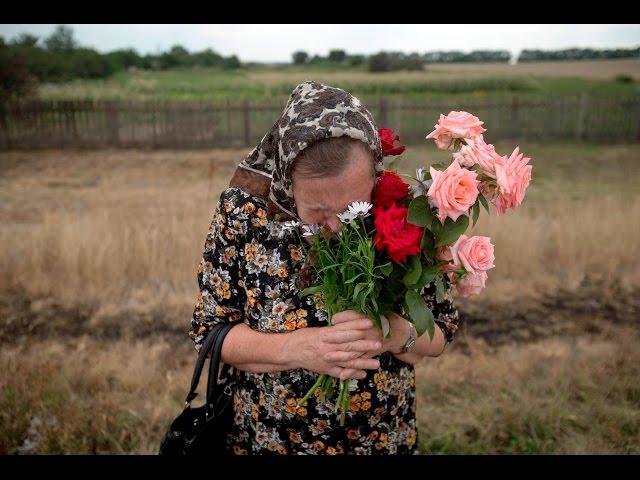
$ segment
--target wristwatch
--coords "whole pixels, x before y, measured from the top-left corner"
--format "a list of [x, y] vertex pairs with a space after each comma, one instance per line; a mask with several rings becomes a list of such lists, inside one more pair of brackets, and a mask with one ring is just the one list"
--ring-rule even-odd
[[407, 341], [403, 347], [400, 352], [402, 354], [410, 352], [414, 348], [416, 339], [416, 331], [414, 325], [411, 323], [409, 323], [409, 337]]

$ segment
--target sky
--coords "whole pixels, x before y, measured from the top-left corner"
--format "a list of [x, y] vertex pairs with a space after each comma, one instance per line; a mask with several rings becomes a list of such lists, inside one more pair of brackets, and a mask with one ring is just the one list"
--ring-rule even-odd
[[[342, 49], [351, 54], [371, 54], [384, 50], [422, 53], [437, 50], [508, 50], [515, 56], [523, 49], [602, 48], [634, 48], [640, 46], [640, 24], [548, 24], [544, 25], [522, 24], [458, 24], [452, 25], [376, 24], [217, 24], [69, 24], [79, 44], [103, 52], [124, 48], [135, 48], [140, 54], [159, 53], [179, 43], [191, 52], [210, 48], [225, 56], [235, 54], [244, 62], [290, 62], [293, 51], [302, 50], [325, 57], [331, 49]], [[50, 24], [0, 24], [0, 35], [7, 41], [22, 33], [29, 33], [43, 38], [51, 34], [58, 25]]]

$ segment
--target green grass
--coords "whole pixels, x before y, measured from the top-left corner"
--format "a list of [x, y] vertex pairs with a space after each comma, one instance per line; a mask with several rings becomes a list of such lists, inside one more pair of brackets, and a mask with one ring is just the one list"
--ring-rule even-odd
[[453, 95], [465, 95], [471, 98], [498, 97], [517, 93], [521, 95], [557, 95], [578, 94], [584, 92], [594, 95], [628, 95], [640, 93], [640, 88], [637, 83], [567, 78], [539, 77], [520, 75], [475, 74], [466, 76], [437, 72], [400, 72], [372, 74], [361, 68], [334, 70], [320, 67], [314, 68], [285, 67], [273, 68], [260, 67], [235, 71], [208, 69], [121, 72], [106, 80], [81, 80], [60, 84], [48, 84], [41, 87], [39, 93], [43, 99], [62, 100], [76, 99], [133, 100], [235, 100], [239, 99], [268, 100], [283, 103], [297, 83], [306, 79], [314, 79], [346, 89], [365, 100], [382, 95], [408, 99], [425, 98], [441, 98]]

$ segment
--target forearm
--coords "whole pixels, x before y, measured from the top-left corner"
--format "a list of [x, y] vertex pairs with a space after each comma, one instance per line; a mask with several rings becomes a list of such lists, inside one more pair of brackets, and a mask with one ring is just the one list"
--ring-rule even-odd
[[440, 355], [443, 351], [446, 344], [444, 334], [438, 325], [436, 324], [433, 338], [431, 338], [427, 332], [416, 338], [415, 345], [411, 352], [405, 353], [398, 353], [406, 343], [409, 337], [409, 328], [410, 322], [399, 315], [393, 314], [389, 316], [391, 336], [385, 342], [385, 350], [393, 353], [395, 357], [407, 363], [414, 364], [418, 362], [425, 357], [434, 357]]
[[277, 333], [268, 333], [255, 331], [246, 324], [239, 324], [230, 330], [225, 338], [221, 354], [221, 361], [242, 370], [258, 373], [273, 372], [298, 368], [290, 354], [292, 350], [290, 346], [291, 340], [295, 332]]

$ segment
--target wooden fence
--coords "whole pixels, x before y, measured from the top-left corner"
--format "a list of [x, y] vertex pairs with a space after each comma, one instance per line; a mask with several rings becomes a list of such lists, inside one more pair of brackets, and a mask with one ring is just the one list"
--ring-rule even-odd
[[[246, 101], [221, 103], [203, 102], [79, 101], [27, 101], [0, 106], [0, 149], [75, 148], [133, 147], [138, 148], [197, 148], [253, 146], [280, 116], [284, 106]], [[487, 137], [488, 141], [505, 138], [527, 140], [614, 142], [640, 141], [640, 97], [620, 98], [590, 97], [585, 94], [557, 99], [518, 97], [498, 100], [434, 102], [381, 99], [367, 104], [378, 125], [394, 128], [406, 143], [421, 143], [426, 133], [432, 129], [439, 115], [454, 110], [470, 111], [481, 118], [489, 130]]]

